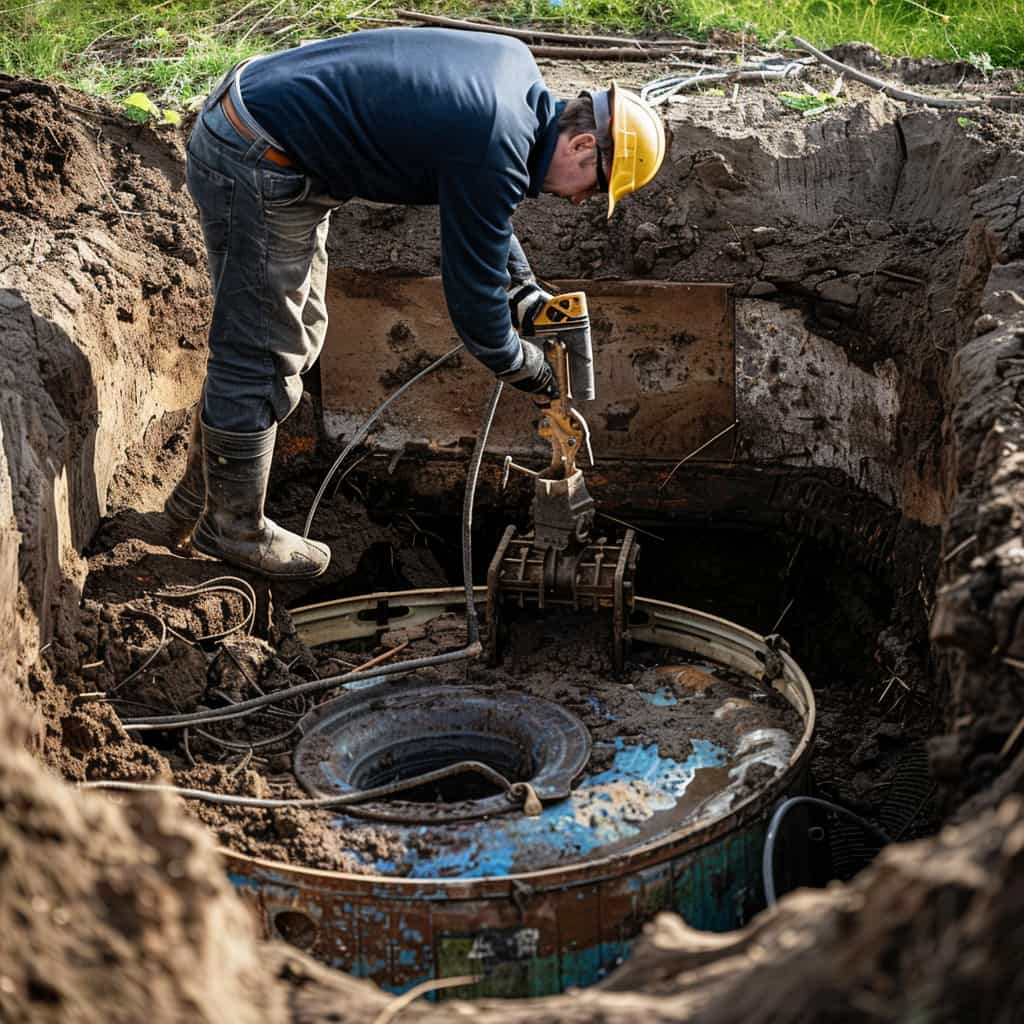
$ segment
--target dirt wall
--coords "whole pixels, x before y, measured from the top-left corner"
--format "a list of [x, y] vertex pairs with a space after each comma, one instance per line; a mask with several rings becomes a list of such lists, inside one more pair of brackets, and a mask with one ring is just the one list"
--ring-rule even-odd
[[[784, 108], [769, 89], [744, 88], [736, 100], [691, 93], [665, 108], [670, 131], [669, 156], [655, 183], [623, 203], [610, 223], [597, 201], [578, 209], [545, 195], [519, 208], [514, 225], [538, 276], [551, 279], [596, 278], [729, 282], [738, 298], [737, 356], [741, 374], [737, 457], [754, 463], [794, 457], [796, 432], [813, 433], [805, 458], [811, 466], [842, 469], [853, 484], [872, 491], [914, 521], [937, 526], [949, 512], [952, 492], [940, 424], [949, 406], [948, 366], [960, 340], [970, 334], [990, 260], [972, 241], [989, 216], [983, 194], [995, 183], [1024, 175], [1024, 153], [1018, 116], [986, 111], [962, 126], [957, 110], [910, 109], [851, 82], [846, 85], [851, 101], [822, 119], [808, 120]], [[334, 214], [330, 238], [331, 268], [391, 274], [437, 274], [439, 234], [435, 211], [351, 202]], [[832, 386], [863, 393], [849, 414], [830, 401], [815, 349], [844, 367]], [[594, 73], [555, 73], [553, 85], [565, 94], [600, 84]], [[644, 81], [643, 68], [619, 66], [608, 72], [626, 84]], [[873, 421], [875, 443], [858, 440], [857, 429]], [[823, 431], [807, 431], [816, 416], [827, 422]]]
[[181, 140], [127, 124], [103, 105], [47, 86], [0, 77], [0, 635], [0, 949], [0, 1019], [7, 1021], [263, 1021], [281, 1018], [280, 992], [259, 967], [253, 929], [223, 874], [210, 837], [166, 798], [122, 804], [73, 791], [28, 752], [59, 742], [74, 723], [73, 695], [52, 682], [79, 669], [79, 601], [84, 572], [82, 554], [105, 511], [107, 487], [129, 444], [157, 416], [195, 401], [202, 374], [206, 281], [197, 229], [184, 194]]
[[53, 639], [64, 587], [80, 583], [80, 555], [105, 512], [107, 487], [131, 440], [139, 437], [153, 418], [191, 404], [198, 396], [204, 360], [207, 282], [203, 246], [183, 190], [182, 138], [129, 124], [83, 96], [70, 97], [46, 86], [0, 77], [0, 216], [4, 225], [0, 253], [0, 429], [3, 435], [0, 510], [5, 517], [1, 562], [10, 568], [10, 546], [17, 545], [18, 571], [0, 586], [6, 596], [19, 595], [14, 653], [23, 674], [35, 662], [38, 649]]

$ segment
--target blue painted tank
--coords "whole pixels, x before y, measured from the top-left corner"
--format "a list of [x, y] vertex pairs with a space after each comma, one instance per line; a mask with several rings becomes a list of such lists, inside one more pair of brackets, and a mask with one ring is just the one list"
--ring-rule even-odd
[[[399, 861], [382, 857], [366, 864], [366, 874], [349, 874], [263, 861], [224, 850], [230, 876], [255, 907], [267, 933], [287, 939], [329, 964], [398, 992], [428, 980], [459, 975], [479, 975], [479, 984], [441, 992], [442, 997], [537, 996], [591, 984], [605, 976], [627, 955], [646, 921], [661, 910], [675, 910], [693, 927], [718, 931], [741, 927], [762, 905], [760, 862], [767, 819], [778, 800], [802, 789], [814, 726], [814, 700], [804, 674], [788, 654], [738, 626], [680, 606], [637, 597], [630, 627], [633, 643], [673, 648], [712, 670], [719, 665], [755, 678], [779, 692], [800, 717], [798, 734], [774, 729], [748, 730], [729, 748], [698, 736], [690, 740], [688, 757], [665, 757], [656, 745], [620, 735], [608, 742], [599, 769], [588, 772], [564, 798], [547, 803], [539, 817], [509, 814], [468, 821], [391, 825], [396, 847], [411, 852]], [[299, 631], [310, 644], [369, 636], [385, 621], [389, 629], [427, 620], [456, 603], [461, 592], [447, 589], [367, 596], [303, 609], [294, 614]], [[342, 729], [333, 745], [320, 743], [317, 759], [326, 789], [344, 787], [343, 769], [349, 753]], [[671, 715], [678, 691], [667, 685], [642, 696], [654, 708]], [[403, 701], [401, 686], [393, 683], [381, 688], [382, 700]], [[357, 828], [360, 823], [339, 813], [338, 828]]]

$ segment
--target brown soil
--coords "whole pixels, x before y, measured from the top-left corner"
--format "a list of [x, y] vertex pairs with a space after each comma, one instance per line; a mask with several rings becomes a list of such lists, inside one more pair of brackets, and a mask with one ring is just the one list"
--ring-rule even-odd
[[[257, 589], [253, 640], [236, 629], [248, 610], [238, 595], [160, 596], [174, 587], [223, 575], [221, 565], [171, 553], [159, 508], [182, 461], [184, 424], [201, 380], [207, 301], [202, 243], [184, 187], [180, 136], [125, 123], [104, 104], [66, 91], [0, 76], [0, 572], [0, 737], [0, 1020], [372, 1020], [388, 1003], [373, 989], [260, 942], [225, 879], [210, 838], [170, 799], [111, 800], [67, 787], [63, 778], [170, 778], [241, 793], [298, 793], [287, 774], [287, 741], [247, 748], [282, 731], [299, 715], [216, 732], [221, 741], [156, 737], [152, 746], [130, 739], [115, 713], [119, 685], [147, 706], [188, 709], [289, 684], [330, 669], [299, 644], [281, 607], [298, 596], [296, 588]], [[967, 127], [952, 113], [908, 110], [850, 84], [850, 103], [833, 117], [809, 124], [783, 110], [772, 88], [745, 90], [737, 105], [698, 95], [670, 108], [671, 168], [609, 228], [597, 208], [569, 214], [544, 203], [520, 215], [520, 234], [549, 276], [620, 276], [737, 281], [737, 294], [797, 311], [866, 373], [899, 373], [900, 427], [894, 444], [895, 484], [883, 498], [907, 520], [944, 532], [939, 566], [917, 560], [927, 546], [896, 545], [885, 571], [895, 590], [894, 625], [913, 638], [929, 619], [934, 647], [914, 665], [899, 666], [899, 639], [864, 638], [921, 703], [912, 730], [937, 709], [942, 735], [930, 739], [932, 781], [957, 824], [931, 838], [889, 849], [850, 885], [793, 895], [738, 934], [695, 934], [674, 917], [660, 918], [635, 956], [601, 988], [536, 1002], [407, 1008], [402, 1015], [446, 1020], [461, 1012], [485, 1020], [732, 1020], [1019, 1019], [1022, 874], [1021, 634], [1021, 341], [1024, 337], [1024, 224], [1019, 203], [1024, 154], [1019, 116], [972, 110]], [[334, 553], [333, 592], [360, 593], [386, 586], [427, 585], [442, 575], [413, 523], [381, 513], [374, 495], [344, 488], [316, 520]], [[906, 712], [879, 694], [826, 694], [824, 719], [834, 718], [829, 767], [834, 795], [872, 805]], [[424, 210], [374, 214], [353, 203], [337, 216], [335, 261], [361, 271], [433, 271], [437, 234]], [[370, 828], [343, 842], [290, 813], [229, 815], [198, 809], [243, 850], [276, 849], [293, 859], [342, 866], [355, 850], [388, 857], [387, 838]], [[311, 407], [282, 446], [283, 522], [300, 527], [319, 476], [304, 457], [318, 442]], [[769, 402], [749, 416], [738, 456], [757, 466], [759, 439], [778, 432]], [[563, 92], [594, 81], [584, 67], [548, 67]], [[507, 685], [523, 686], [522, 667], [549, 654], [526, 647], [509, 661]], [[546, 686], [580, 708], [583, 686], [549, 678]], [[643, 735], [647, 721], [629, 717], [637, 691], [607, 690]], [[829, 522], [828, 538], [863, 540], [837, 512]], [[822, 521], [807, 507], [787, 523], [818, 534]], [[942, 69], [905, 67], [907, 80], [941, 82]], [[415, 643], [457, 643], [452, 632]], [[233, 630], [223, 643], [200, 638]], [[588, 670], [604, 678], [599, 654]], [[645, 74], [629, 64], [622, 80]]]

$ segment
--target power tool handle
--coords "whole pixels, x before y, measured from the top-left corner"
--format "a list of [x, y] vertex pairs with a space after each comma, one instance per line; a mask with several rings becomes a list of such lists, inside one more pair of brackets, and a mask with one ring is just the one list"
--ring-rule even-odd
[[566, 341], [569, 358], [569, 373], [573, 398], [579, 401], [593, 401], [596, 397], [592, 337], [589, 326], [583, 330], [568, 332], [564, 339]]

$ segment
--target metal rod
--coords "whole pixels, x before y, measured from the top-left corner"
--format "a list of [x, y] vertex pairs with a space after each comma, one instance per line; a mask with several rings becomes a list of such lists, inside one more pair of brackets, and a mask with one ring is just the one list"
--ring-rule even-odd
[[783, 620], [795, 601], [795, 595], [787, 604], [773, 626], [769, 633], [772, 634], [776, 633]]
[[735, 428], [740, 421], [735, 420], [730, 425], [701, 445], [678, 462], [673, 468], [666, 479], [659, 487], [659, 491], [663, 489], [670, 481], [678, 469], [688, 461]]
[[624, 520], [620, 519], [605, 512], [598, 511], [597, 515], [604, 518], [633, 530], [637, 533], [643, 534], [661, 542], [665, 542], [664, 538], [644, 529], [638, 527]]

